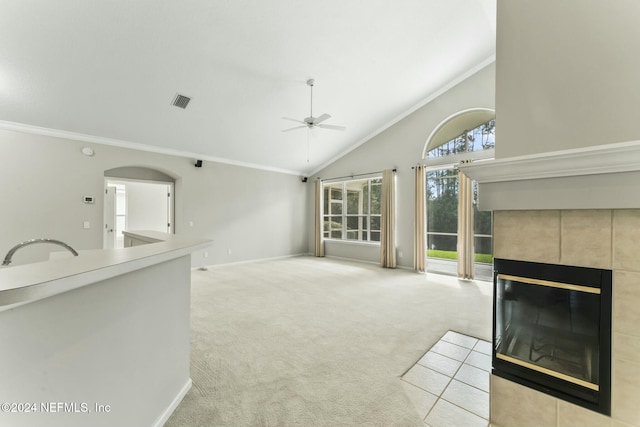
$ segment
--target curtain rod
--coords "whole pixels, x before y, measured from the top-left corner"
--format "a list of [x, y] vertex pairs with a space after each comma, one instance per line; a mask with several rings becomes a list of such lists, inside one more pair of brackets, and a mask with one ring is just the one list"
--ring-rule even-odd
[[420, 167], [424, 169], [428, 169], [435, 170], [452, 168], [455, 169], [459, 169], [459, 164], [440, 164], [438, 165], [434, 165], [432, 166], [424, 165], [413, 166], [410, 168], [414, 171], [416, 167]]
[[[375, 171], [373, 172], [363, 173], [357, 174], [353, 174], [345, 176], [329, 178], [325, 179], [319, 178], [321, 181], [330, 180], [336, 180], [346, 178], [352, 178], [360, 176], [370, 175], [377, 174], [381, 174], [384, 172], [382, 171]], [[395, 173], [398, 169], [394, 168], [391, 170]]]

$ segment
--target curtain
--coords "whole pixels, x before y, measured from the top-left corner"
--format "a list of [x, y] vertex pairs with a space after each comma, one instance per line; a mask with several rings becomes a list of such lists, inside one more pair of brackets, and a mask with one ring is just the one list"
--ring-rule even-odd
[[459, 171], [458, 177], [459, 191], [458, 218], [458, 240], [457, 244], [458, 260], [458, 277], [462, 279], [474, 279], [474, 217], [472, 180], [467, 177], [462, 171]]
[[315, 224], [314, 228], [315, 242], [315, 257], [324, 257], [324, 251], [323, 228], [322, 224], [323, 216], [323, 200], [322, 181], [318, 178], [315, 183]]
[[423, 166], [416, 166], [414, 171], [415, 191], [414, 233], [414, 270], [422, 273], [426, 271], [426, 255], [425, 251], [426, 245], [426, 202], [425, 173]]
[[395, 174], [393, 170], [389, 169], [385, 169], [382, 176], [381, 219], [381, 266], [388, 268], [396, 268], [396, 262], [395, 222]]

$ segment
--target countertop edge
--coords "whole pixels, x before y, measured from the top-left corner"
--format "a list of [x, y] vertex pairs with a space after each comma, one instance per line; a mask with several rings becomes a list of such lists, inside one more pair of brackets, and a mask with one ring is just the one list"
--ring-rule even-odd
[[[187, 255], [211, 245], [211, 240], [166, 234], [166, 240], [130, 248], [92, 251], [79, 256], [0, 269], [0, 310], [12, 308], [22, 304], [45, 298], [84, 286]], [[138, 232], [141, 236], [145, 232]], [[155, 234], [152, 238], [158, 238]]]

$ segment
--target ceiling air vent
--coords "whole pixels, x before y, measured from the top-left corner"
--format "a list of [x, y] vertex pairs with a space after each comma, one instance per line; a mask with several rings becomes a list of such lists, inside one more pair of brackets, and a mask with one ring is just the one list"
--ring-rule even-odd
[[172, 105], [184, 109], [186, 109], [187, 106], [191, 99], [191, 98], [180, 94], [176, 94], [176, 95], [172, 102]]

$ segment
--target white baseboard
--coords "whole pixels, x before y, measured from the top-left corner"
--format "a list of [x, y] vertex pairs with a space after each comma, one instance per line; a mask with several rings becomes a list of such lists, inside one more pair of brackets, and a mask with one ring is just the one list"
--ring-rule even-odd
[[163, 427], [178, 406], [191, 388], [192, 386], [192, 380], [190, 377], [182, 388], [175, 397], [170, 404], [156, 420], [152, 427]]
[[334, 259], [347, 261], [356, 262], [374, 265], [378, 265], [379, 267], [380, 263], [379, 262], [360, 259], [354, 258], [342, 257], [330, 255], [325, 255], [325, 258], [329, 258]]
[[[329, 258], [341, 260], [357, 262], [380, 266], [380, 262], [376, 261], [372, 261], [354, 258], [340, 257], [331, 255], [327, 255], [324, 257]], [[397, 264], [396, 267], [398, 269], [409, 270], [413, 270], [413, 268], [414, 267]]]
[[[216, 264], [200, 266], [190, 268], [193, 270], [206, 269], [226, 266], [259, 262], [269, 261], [304, 256], [314, 256], [314, 254], [310, 252], [302, 253], [273, 257], [262, 258], [247, 260], [225, 263]], [[330, 258], [340, 260], [364, 263], [374, 265], [380, 265], [379, 261], [372, 261], [355, 258], [340, 257], [329, 255], [325, 255], [325, 258]], [[413, 267], [401, 265], [398, 264], [396, 268], [407, 270], [413, 270]]]
[[216, 264], [207, 265], [195, 267], [192, 267], [192, 270], [196, 270], [204, 268], [206, 269], [219, 267], [226, 266], [243, 264], [259, 262], [270, 261], [290, 258], [302, 256], [308, 256], [312, 254], [307, 252], [308, 253], [301, 253], [279, 256], [273, 257], [259, 258], [232, 262]]

